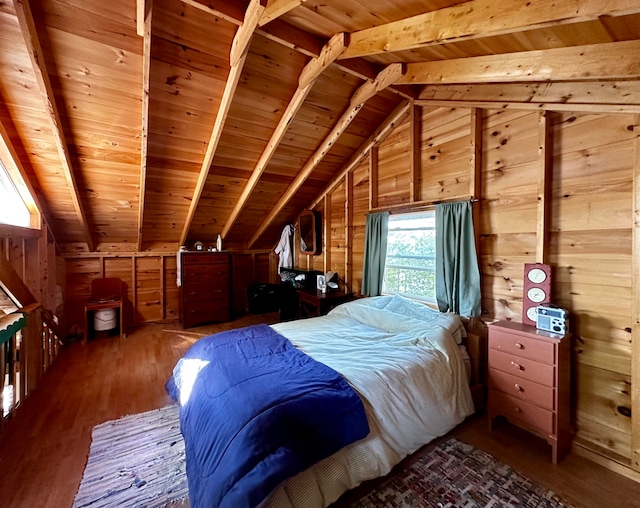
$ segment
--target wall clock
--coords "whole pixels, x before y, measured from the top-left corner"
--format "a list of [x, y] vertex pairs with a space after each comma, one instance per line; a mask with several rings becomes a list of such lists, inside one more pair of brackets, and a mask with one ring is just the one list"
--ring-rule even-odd
[[522, 323], [536, 327], [537, 307], [545, 303], [550, 303], [551, 291], [551, 270], [549, 265], [540, 263], [526, 263], [524, 267], [523, 302], [523, 306]]

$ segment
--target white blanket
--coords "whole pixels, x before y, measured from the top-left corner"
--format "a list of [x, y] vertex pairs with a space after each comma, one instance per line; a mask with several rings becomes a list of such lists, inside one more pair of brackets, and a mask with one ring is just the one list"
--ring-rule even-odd
[[400, 297], [385, 296], [358, 300], [337, 307], [327, 316], [272, 325], [274, 329], [289, 339], [304, 352], [341, 373], [360, 394], [364, 402], [371, 431], [366, 438], [343, 449], [288, 480], [265, 501], [263, 506], [270, 508], [303, 508], [326, 507], [348, 490], [366, 480], [385, 475], [401, 460], [435, 438], [445, 434], [474, 412], [464, 365], [458, 347], [464, 328], [457, 316], [434, 311], [423, 305]]

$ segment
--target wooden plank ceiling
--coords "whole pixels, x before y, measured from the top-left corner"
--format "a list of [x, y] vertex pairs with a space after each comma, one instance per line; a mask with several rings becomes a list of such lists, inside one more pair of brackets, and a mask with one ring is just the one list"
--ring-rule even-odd
[[0, 0], [0, 133], [35, 192], [35, 198], [60, 247], [66, 251], [171, 251], [199, 240], [211, 245], [221, 233], [227, 246], [238, 248], [273, 248], [284, 225], [295, 221], [300, 211], [311, 204], [397, 107], [407, 100], [464, 96], [460, 85], [506, 83], [639, 80], [640, 4], [637, 0], [575, 0], [567, 3], [548, 0], [431, 0], [109, 0]]

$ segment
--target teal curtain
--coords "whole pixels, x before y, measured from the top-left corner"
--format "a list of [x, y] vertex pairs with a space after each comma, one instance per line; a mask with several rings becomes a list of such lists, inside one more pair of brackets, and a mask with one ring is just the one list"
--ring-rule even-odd
[[436, 297], [439, 309], [443, 312], [451, 311], [464, 316], [475, 317], [481, 314], [480, 295], [480, 278], [476, 250], [471, 205], [470, 201], [436, 205]]
[[368, 214], [366, 219], [365, 234], [365, 245], [363, 269], [363, 276], [361, 294], [368, 296], [380, 296], [382, 289], [382, 284], [386, 259], [388, 227], [389, 212], [382, 212]]

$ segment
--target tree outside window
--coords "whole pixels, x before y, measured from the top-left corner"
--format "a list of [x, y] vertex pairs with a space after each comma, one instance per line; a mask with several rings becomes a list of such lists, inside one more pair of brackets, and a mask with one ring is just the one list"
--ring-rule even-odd
[[387, 294], [396, 294], [435, 303], [436, 299], [435, 284], [435, 250], [436, 246], [435, 211], [423, 212], [389, 216], [389, 231], [387, 241], [387, 254], [382, 293]]

